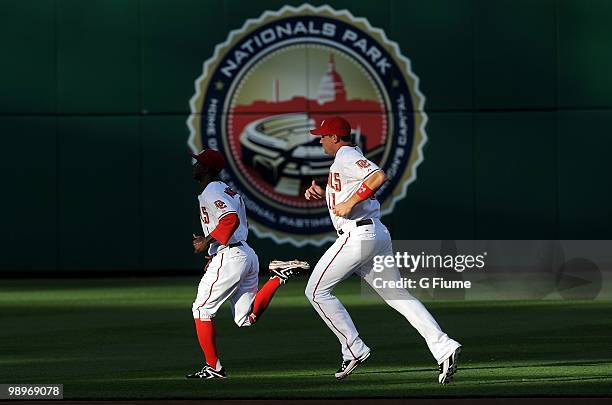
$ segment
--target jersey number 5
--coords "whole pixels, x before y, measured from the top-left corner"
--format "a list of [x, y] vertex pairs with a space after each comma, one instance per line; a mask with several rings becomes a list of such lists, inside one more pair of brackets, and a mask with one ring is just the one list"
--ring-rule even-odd
[[340, 173], [334, 173], [330, 172], [328, 178], [328, 185], [336, 191], [341, 191], [341, 186]]
[[209, 216], [207, 212], [205, 207], [201, 207], [201, 217], [204, 224], [209, 224]]

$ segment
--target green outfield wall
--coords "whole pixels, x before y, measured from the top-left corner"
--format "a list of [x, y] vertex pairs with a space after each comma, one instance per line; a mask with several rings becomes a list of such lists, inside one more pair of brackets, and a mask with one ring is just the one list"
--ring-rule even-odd
[[[246, 19], [259, 17], [264, 11], [303, 3], [290, 1], [152, 0], [0, 0], [0, 127], [3, 180], [0, 208], [2, 215], [0, 270], [9, 271], [142, 271], [198, 268], [202, 261], [191, 253], [191, 234], [199, 229], [197, 202], [198, 186], [192, 182], [186, 121], [196, 78], [202, 73], [202, 65], [232, 29], [240, 28]], [[371, 25], [382, 29], [410, 60], [425, 101], [427, 143], [416, 181], [410, 185], [408, 194], [384, 220], [395, 239], [612, 239], [612, 23], [612, 0], [399, 0], [318, 2], [367, 18]], [[283, 245], [281, 251], [271, 240], [249, 237], [263, 262], [279, 255], [318, 258], [322, 248]]]

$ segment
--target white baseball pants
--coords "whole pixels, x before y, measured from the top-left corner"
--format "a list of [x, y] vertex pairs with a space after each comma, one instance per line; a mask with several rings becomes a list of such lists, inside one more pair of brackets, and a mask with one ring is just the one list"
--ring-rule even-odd
[[[376, 277], [380, 277], [380, 273], [373, 272], [371, 264], [375, 255], [393, 255], [391, 239], [387, 228], [378, 220], [374, 219], [373, 224], [356, 227], [354, 222], [342, 229], [345, 231], [325, 253], [315, 267], [309, 279], [305, 293], [315, 309], [327, 325], [337, 336], [341, 344], [343, 360], [349, 360], [360, 357], [370, 350], [361, 339], [351, 318], [344, 306], [332, 293], [334, 287], [354, 273], [363, 278], [384, 299], [386, 303], [403, 315], [425, 340], [436, 361], [440, 364], [461, 345], [443, 332], [435, 320], [423, 305], [405, 289], [395, 289], [391, 291], [375, 288], [373, 284]], [[396, 267], [385, 269], [384, 280], [400, 280], [400, 274]]]
[[248, 319], [255, 296], [258, 290], [258, 280], [259, 264], [257, 255], [247, 243], [243, 241], [243, 246], [222, 248], [208, 263], [206, 271], [199, 284], [196, 298], [192, 306], [193, 318], [203, 320], [213, 318], [222, 304], [230, 297], [231, 307], [234, 320], [238, 326], [251, 326]]

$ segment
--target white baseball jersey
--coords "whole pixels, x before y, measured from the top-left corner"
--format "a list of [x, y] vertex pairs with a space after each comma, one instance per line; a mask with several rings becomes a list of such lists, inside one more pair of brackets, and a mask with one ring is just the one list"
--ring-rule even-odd
[[[204, 236], [208, 236], [217, 226], [220, 220], [227, 215], [233, 213], [238, 215], [240, 222], [238, 227], [229, 240], [228, 244], [246, 241], [248, 234], [248, 227], [245, 206], [240, 195], [231, 189], [228, 185], [221, 181], [214, 181], [209, 183], [198, 197], [200, 208], [200, 218]], [[208, 251], [209, 255], [214, 255], [223, 246], [215, 240], [210, 245]]]
[[380, 218], [380, 203], [373, 197], [356, 205], [352, 210], [348, 218], [336, 216], [333, 212], [335, 205], [347, 200], [356, 193], [360, 185], [371, 175], [381, 169], [375, 164], [366, 158], [358, 147], [344, 146], [337, 151], [333, 164], [331, 165], [326, 188], [326, 199], [332, 222], [336, 230], [341, 229], [347, 222], [364, 219], [371, 219]]

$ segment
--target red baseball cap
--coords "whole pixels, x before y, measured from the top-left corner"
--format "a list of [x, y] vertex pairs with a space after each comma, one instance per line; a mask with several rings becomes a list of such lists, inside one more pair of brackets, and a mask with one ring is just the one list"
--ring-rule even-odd
[[349, 122], [345, 119], [341, 117], [335, 116], [322, 120], [318, 128], [310, 131], [311, 134], [319, 136], [324, 135], [332, 135], [345, 136], [350, 135], [351, 131], [351, 127]]
[[225, 159], [223, 155], [219, 151], [212, 149], [206, 149], [197, 155], [191, 154], [194, 159], [202, 165], [220, 172], [224, 168], [225, 164]]

